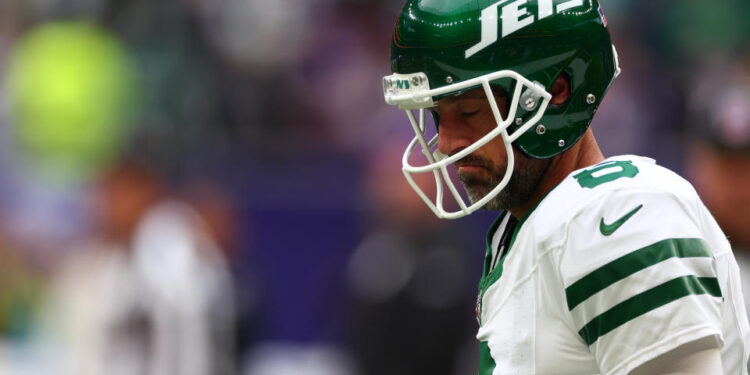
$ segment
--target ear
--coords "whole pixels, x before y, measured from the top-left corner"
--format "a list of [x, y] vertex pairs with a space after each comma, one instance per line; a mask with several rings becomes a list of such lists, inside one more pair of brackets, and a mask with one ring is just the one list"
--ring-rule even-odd
[[552, 95], [550, 102], [551, 105], [561, 105], [567, 101], [570, 96], [570, 80], [567, 73], [561, 73], [553, 84], [550, 90], [550, 94]]

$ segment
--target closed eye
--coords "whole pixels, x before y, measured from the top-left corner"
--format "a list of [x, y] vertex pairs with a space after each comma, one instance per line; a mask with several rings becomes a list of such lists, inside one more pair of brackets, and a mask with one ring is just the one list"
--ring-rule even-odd
[[474, 110], [476, 111], [469, 111], [461, 112], [460, 116], [461, 115], [463, 117], [470, 117], [475, 115], [479, 113], [481, 111], [477, 110]]

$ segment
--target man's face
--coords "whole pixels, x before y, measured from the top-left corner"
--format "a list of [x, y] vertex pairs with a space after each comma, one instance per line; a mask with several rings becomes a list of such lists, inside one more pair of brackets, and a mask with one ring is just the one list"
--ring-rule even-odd
[[[435, 111], [440, 115], [438, 150], [447, 155], [452, 155], [471, 145], [496, 127], [497, 123], [483, 89], [479, 88], [457, 96], [444, 98], [438, 101]], [[494, 188], [502, 179], [505, 173], [508, 159], [502, 137], [498, 136], [456, 163], [459, 178], [462, 182], [472, 202], [478, 201]], [[530, 200], [547, 168], [550, 161], [529, 158], [513, 148], [515, 163], [513, 172], [507, 186], [483, 208], [490, 210], [509, 209], [521, 206]], [[503, 118], [507, 116], [509, 101], [507, 95], [497, 90], [494, 95]]]

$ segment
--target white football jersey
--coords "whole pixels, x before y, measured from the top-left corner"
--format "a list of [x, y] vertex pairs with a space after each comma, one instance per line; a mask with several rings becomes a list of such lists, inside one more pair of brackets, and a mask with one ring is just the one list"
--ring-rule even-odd
[[480, 282], [477, 315], [480, 325], [477, 336], [481, 348], [480, 375], [521, 374], [626, 374], [645, 362], [691, 341], [712, 336], [720, 343], [724, 374], [747, 374], [749, 328], [740, 286], [739, 270], [726, 238], [689, 183], [674, 173], [657, 165], [650, 159], [634, 156], [620, 156], [572, 173], [551, 191], [519, 223], [506, 213], [501, 214], [488, 234], [484, 273]]

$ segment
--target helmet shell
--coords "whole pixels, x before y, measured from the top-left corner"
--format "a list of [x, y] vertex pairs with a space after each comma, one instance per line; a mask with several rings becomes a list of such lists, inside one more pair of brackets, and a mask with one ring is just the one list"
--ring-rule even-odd
[[[391, 70], [395, 73], [405, 74], [423, 72], [427, 75], [431, 90], [501, 70], [510, 70], [539, 83], [549, 91], [558, 76], [565, 71], [570, 79], [571, 97], [560, 106], [549, 106], [539, 122], [545, 127], [545, 132], [536, 132], [533, 127], [513, 143], [528, 156], [536, 158], [548, 158], [563, 152], [579, 140], [589, 125], [618, 68], [603, 12], [596, 0], [408, 0], [396, 21], [391, 46]], [[483, 27], [492, 31], [492, 25], [483, 25], [481, 14], [491, 14], [493, 10], [483, 11], [488, 8], [497, 10], [497, 19], [488, 18], [485, 22], [496, 22], [497, 40], [472, 54], [466, 51], [482, 42]], [[512, 93], [513, 84], [512, 80], [499, 80], [491, 83]], [[517, 116], [524, 122], [534, 114], [519, 106]], [[518, 22], [513, 25], [505, 13], [514, 13], [515, 22], [519, 20], [526, 25], [517, 29]]]

